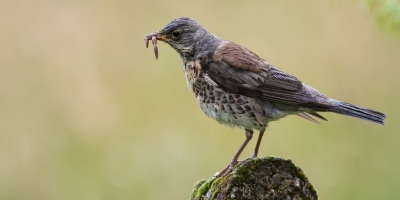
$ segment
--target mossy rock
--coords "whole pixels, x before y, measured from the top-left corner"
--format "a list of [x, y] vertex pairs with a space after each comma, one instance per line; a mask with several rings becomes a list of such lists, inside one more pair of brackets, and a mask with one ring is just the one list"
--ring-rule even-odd
[[314, 200], [318, 199], [316, 191], [300, 168], [294, 165], [291, 160], [287, 160], [276, 157], [265, 157], [263, 158], [258, 158], [248, 159], [236, 165], [232, 171], [232, 172], [221, 178], [211, 178], [207, 180], [202, 180], [198, 182], [193, 190], [191, 197], [191, 200], [222, 200], [229, 199], [252, 200], [256, 199], [297, 200]]

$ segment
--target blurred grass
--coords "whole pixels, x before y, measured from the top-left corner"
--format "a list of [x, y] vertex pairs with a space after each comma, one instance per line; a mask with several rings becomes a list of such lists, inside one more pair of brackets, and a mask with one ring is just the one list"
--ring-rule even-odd
[[[142, 37], [146, 34], [160, 29], [173, 18], [187, 16], [194, 18], [214, 34], [247, 47], [271, 63], [292, 74], [329, 96], [385, 112], [389, 117], [384, 127], [362, 121], [332, 114], [324, 114], [330, 121], [318, 126], [296, 117], [288, 117], [278, 122], [270, 123], [259, 155], [275, 155], [291, 159], [304, 170], [317, 189], [321, 199], [399, 199], [400, 191], [396, 188], [400, 184], [399, 127], [395, 121], [399, 118], [400, 58], [399, 38], [389, 34], [375, 25], [373, 17], [360, 12], [358, 3], [342, 1], [334, 3], [317, 1], [295, 2], [255, 1], [251, 2], [205, 1], [201, 3], [170, 1], [42, 1], [0, 1], [0, 199], [187, 199], [195, 182], [200, 179], [209, 177], [227, 164], [244, 138], [243, 131], [225, 127], [207, 118], [201, 111], [186, 86], [178, 56], [168, 45], [159, 44], [160, 58], [155, 61], [152, 49], [146, 49]], [[251, 141], [242, 158], [251, 155], [255, 141]]]

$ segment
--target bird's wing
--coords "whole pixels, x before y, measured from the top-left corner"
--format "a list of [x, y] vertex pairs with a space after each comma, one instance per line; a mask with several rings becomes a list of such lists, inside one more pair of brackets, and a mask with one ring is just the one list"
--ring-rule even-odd
[[335, 103], [316, 90], [304, 84], [294, 76], [284, 72], [269, 64], [252, 52], [232, 42], [223, 42], [216, 50], [213, 56], [206, 62], [205, 67], [207, 75], [217, 84], [226, 91], [240, 94], [258, 99], [287, 104], [295, 104], [308, 107], [327, 107], [334, 106]]

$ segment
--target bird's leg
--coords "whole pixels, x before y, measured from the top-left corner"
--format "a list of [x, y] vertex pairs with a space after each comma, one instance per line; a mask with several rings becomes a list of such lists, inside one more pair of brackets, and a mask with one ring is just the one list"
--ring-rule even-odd
[[258, 139], [256, 145], [255, 149], [251, 158], [253, 158], [257, 157], [259, 149], [259, 147], [261, 143], [263, 135], [264, 135], [265, 129], [264, 129], [260, 131]]
[[244, 141], [239, 149], [226, 168], [225, 168], [215, 177], [220, 177], [230, 172], [234, 166], [238, 163], [238, 159], [241, 154], [243, 150], [251, 139], [252, 139], [253, 133], [253, 131], [251, 130], [245, 129], [245, 133], [246, 137], [245, 141]]

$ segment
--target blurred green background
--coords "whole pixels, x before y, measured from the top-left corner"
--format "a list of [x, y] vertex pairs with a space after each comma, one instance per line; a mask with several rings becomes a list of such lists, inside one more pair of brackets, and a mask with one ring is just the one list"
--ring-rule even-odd
[[[206, 117], [198, 106], [192, 93], [188, 91], [177, 54], [167, 44], [159, 43], [160, 60], [155, 60], [152, 48], [146, 50], [143, 35], [159, 30], [171, 20], [181, 16], [188, 16], [196, 20], [217, 36], [236, 42], [254, 51], [269, 62], [292, 74], [330, 97], [378, 110], [388, 114], [387, 125], [382, 126], [351, 118], [328, 113], [323, 115], [330, 120], [319, 126], [293, 115], [269, 125], [259, 156], [274, 155], [292, 160], [303, 169], [317, 189], [320, 199], [400, 199], [400, 129], [398, 120], [400, 116], [400, 34], [377, 24], [378, 9], [367, 10], [365, 4], [359, 1], [198, 1], [52, 1], [48, 0], [30, 1], [4, 1], [0, 1], [0, 199], [81, 200], [113, 199], [188, 199], [196, 180], [209, 177], [227, 165], [244, 138], [244, 132], [239, 129], [230, 129]], [[242, 159], [251, 156], [255, 143], [254, 139], [242, 155]]]

